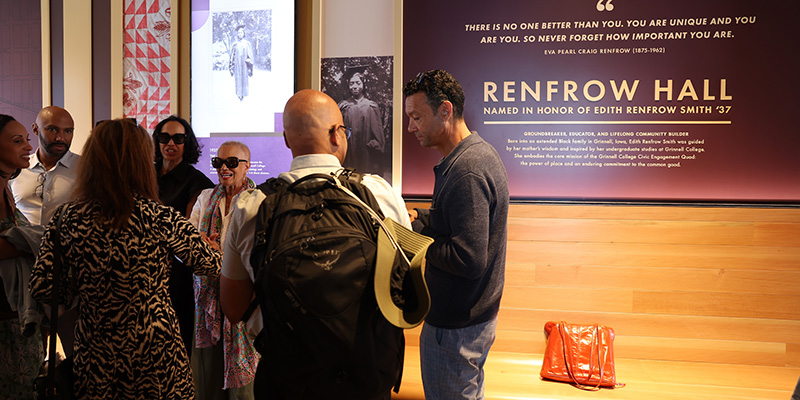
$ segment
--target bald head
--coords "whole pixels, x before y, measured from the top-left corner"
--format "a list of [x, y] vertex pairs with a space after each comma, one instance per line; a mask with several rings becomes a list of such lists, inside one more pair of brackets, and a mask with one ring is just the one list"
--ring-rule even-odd
[[291, 150], [294, 157], [310, 154], [329, 154], [336, 155], [343, 162], [347, 147], [346, 138], [340, 129], [336, 129], [333, 134], [329, 132], [334, 126], [342, 125], [343, 121], [341, 113], [336, 102], [326, 94], [315, 90], [307, 89], [298, 92], [289, 99], [285, 107], [283, 117], [285, 142]]
[[64, 155], [69, 150], [73, 138], [74, 128], [74, 123], [73, 119], [67, 110], [57, 106], [49, 106], [42, 109], [38, 114], [36, 120], [32, 125], [32, 130], [39, 140], [39, 146], [38, 155], [48, 168]]
[[65, 109], [61, 107], [50, 105], [52, 106], [47, 106], [41, 109], [37, 115], [37, 122], [46, 119], [56, 117], [61, 118], [59, 117], [64, 117], [68, 118], [72, 120], [70, 113]]

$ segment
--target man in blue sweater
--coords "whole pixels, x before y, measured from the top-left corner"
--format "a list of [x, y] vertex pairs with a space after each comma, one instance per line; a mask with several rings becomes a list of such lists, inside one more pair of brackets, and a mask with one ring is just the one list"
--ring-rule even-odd
[[416, 136], [422, 146], [439, 151], [443, 157], [434, 168], [435, 182], [430, 209], [409, 210], [415, 230], [436, 239], [427, 251], [425, 275], [431, 296], [431, 308], [420, 337], [421, 372], [426, 399], [484, 399], [484, 381], [483, 366], [494, 339], [498, 313], [504, 282], [509, 194], [506, 171], [497, 151], [475, 133], [468, 129], [463, 117], [464, 93], [459, 83], [446, 71], [434, 70], [419, 74], [404, 86], [405, 111], [409, 118], [408, 131]]

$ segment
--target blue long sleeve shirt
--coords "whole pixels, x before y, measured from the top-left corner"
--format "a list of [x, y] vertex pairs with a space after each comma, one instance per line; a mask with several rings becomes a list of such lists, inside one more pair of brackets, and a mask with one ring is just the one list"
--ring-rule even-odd
[[430, 210], [418, 209], [419, 218], [415, 223], [415, 230], [434, 238], [435, 242], [427, 250], [425, 275], [431, 296], [431, 310], [425, 321], [433, 326], [450, 329], [461, 328], [485, 322], [495, 317], [498, 311], [503, 289], [507, 238], [507, 224], [509, 197], [507, 175], [503, 164], [496, 150], [476, 134], [472, 133], [464, 139], [434, 167], [435, 183]]

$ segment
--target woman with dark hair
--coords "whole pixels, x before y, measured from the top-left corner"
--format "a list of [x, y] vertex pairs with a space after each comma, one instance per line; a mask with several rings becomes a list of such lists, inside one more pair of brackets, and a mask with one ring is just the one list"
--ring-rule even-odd
[[[33, 381], [37, 374], [43, 358], [41, 338], [38, 329], [25, 329], [29, 325], [21, 319], [20, 305], [15, 299], [24, 294], [19, 292], [19, 285], [15, 284], [21, 276], [11, 267], [0, 270], [0, 393], [4, 398], [33, 399]], [[13, 196], [8, 186], [9, 180], [16, 176], [21, 169], [29, 167], [29, 156], [33, 149], [29, 142], [29, 134], [24, 126], [8, 115], [0, 114], [0, 184], [3, 192], [0, 198], [0, 232], [13, 227], [29, 225], [28, 221], [16, 207]], [[10, 259], [24, 255], [5, 239], [0, 237], [0, 259]]]
[[[75, 336], [74, 366], [77, 397], [83, 399], [137, 398], [160, 399], [194, 399], [194, 390], [187, 352], [182, 344], [176, 317], [167, 292], [167, 285], [172, 258], [179, 257], [199, 275], [218, 276], [221, 256], [180, 213], [158, 202], [156, 174], [152, 166], [154, 150], [151, 139], [144, 129], [128, 120], [118, 119], [100, 123], [88, 138], [78, 168], [74, 200], [59, 207], [55, 215], [62, 217], [61, 225], [57, 227], [58, 218], [54, 218], [46, 229], [30, 283], [31, 294], [40, 302], [48, 302], [54, 286], [52, 272], [54, 262], [53, 247], [59, 245], [62, 250], [61, 260], [66, 284], [60, 288], [66, 305], [76, 298], [81, 302]], [[54, 243], [55, 229], [60, 231], [58, 244]]]
[[198, 141], [189, 123], [181, 117], [173, 115], [161, 121], [155, 128], [153, 135], [155, 150], [155, 163], [158, 179], [159, 197], [163, 203], [174, 208], [186, 217], [190, 214], [197, 196], [203, 190], [214, 186], [211, 180], [192, 166], [198, 162], [201, 153]]
[[[173, 115], [159, 122], [153, 133], [153, 141], [155, 148], [155, 166], [157, 174], [159, 197], [162, 203], [173, 208], [187, 218], [190, 214], [199, 193], [203, 190], [214, 186], [211, 180], [193, 166], [198, 161], [200, 154], [199, 143], [189, 123], [181, 117]], [[195, 310], [192, 271], [175, 258], [170, 274], [169, 291], [178, 318], [184, 345], [191, 358], [192, 348]]]

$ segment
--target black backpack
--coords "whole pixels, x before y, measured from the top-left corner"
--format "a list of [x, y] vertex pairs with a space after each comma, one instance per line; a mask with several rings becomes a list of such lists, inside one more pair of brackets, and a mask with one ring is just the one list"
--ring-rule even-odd
[[362, 175], [346, 169], [338, 178], [331, 175], [313, 174], [290, 183], [274, 177], [258, 187], [267, 194], [258, 211], [255, 242], [251, 260], [255, 273], [254, 288], [264, 321], [264, 328], [254, 343], [262, 357], [257, 378], [272, 398], [303, 399], [368, 399], [385, 398], [391, 389], [398, 391], [401, 379], [405, 343], [402, 329], [389, 323], [378, 308], [373, 285], [378, 227], [363, 206], [336, 185], [336, 178], [381, 216], [380, 207], [369, 189], [360, 183]]

